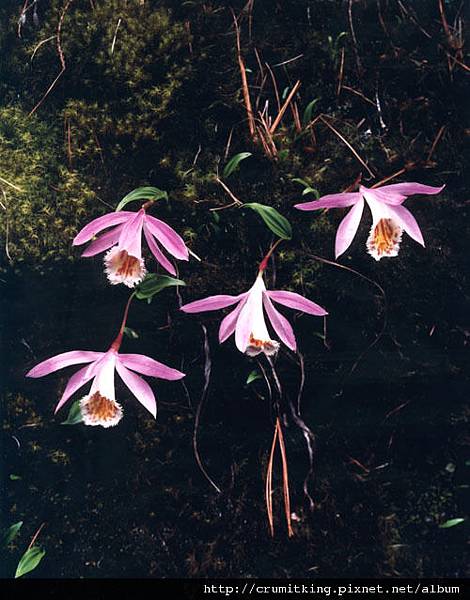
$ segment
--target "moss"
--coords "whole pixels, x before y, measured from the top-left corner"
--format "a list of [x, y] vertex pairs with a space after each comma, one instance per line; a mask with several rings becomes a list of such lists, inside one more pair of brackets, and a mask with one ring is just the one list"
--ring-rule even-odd
[[71, 242], [79, 226], [89, 214], [95, 194], [77, 172], [66, 168], [62, 162], [61, 137], [57, 127], [48, 125], [36, 117], [30, 117], [19, 107], [0, 108], [0, 176], [6, 181], [1, 181], [3, 212], [0, 224], [0, 232], [5, 250], [2, 260], [5, 264], [9, 258], [16, 265], [22, 262], [34, 263], [38, 265], [64, 258], [69, 259], [73, 257]]

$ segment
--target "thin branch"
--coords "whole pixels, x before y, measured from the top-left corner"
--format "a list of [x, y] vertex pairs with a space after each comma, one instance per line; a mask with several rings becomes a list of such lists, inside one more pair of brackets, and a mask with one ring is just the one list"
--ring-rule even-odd
[[300, 80], [298, 80], [292, 89], [273, 123], [269, 131], [270, 134], [273, 135], [283, 116], [288, 106], [301, 84]]
[[369, 174], [373, 177], [375, 177], [374, 172], [370, 169], [368, 165], [360, 156], [350, 143], [326, 120], [324, 116], [320, 115], [321, 120], [338, 138], [342, 140], [344, 144], [348, 147], [357, 159], [367, 170]]
[[30, 116], [36, 112], [36, 111], [42, 104], [49, 94], [53, 89], [58, 81], [66, 70], [66, 64], [64, 55], [62, 50], [61, 41], [61, 32], [64, 19], [66, 13], [69, 7], [74, 0], [67, 0], [67, 1], [63, 9], [58, 23], [56, 36], [57, 48], [57, 52], [60, 60], [61, 68], [58, 74], [45, 93], [39, 102], [35, 106], [31, 111], [28, 116]]

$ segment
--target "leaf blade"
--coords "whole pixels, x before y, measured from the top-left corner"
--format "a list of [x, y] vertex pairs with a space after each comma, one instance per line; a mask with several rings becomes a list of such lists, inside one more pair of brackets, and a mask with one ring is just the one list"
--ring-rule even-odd
[[65, 421], [61, 422], [61, 425], [75, 425], [83, 421], [80, 405], [80, 400], [77, 400], [72, 403], [68, 415]]
[[228, 161], [223, 170], [223, 177], [228, 178], [239, 166], [240, 162], [244, 160], [250, 156], [252, 156], [252, 152], [243, 152], [235, 155]]
[[28, 548], [21, 558], [18, 564], [15, 575], [15, 579], [21, 577], [27, 573], [35, 569], [39, 564], [46, 553], [43, 549], [37, 546], [33, 546], [30, 548]]
[[177, 286], [185, 286], [186, 284], [183, 280], [177, 279], [166, 275], [148, 274], [141, 284], [137, 286], [135, 293], [136, 298], [140, 300], [146, 300], [150, 303], [154, 295], [168, 287]]
[[290, 222], [274, 208], [258, 203], [245, 203], [243, 206], [253, 210], [259, 214], [268, 228], [276, 235], [282, 239], [288, 240], [292, 239], [292, 228]]
[[18, 522], [10, 526], [6, 531], [3, 536], [2, 542], [2, 546], [6, 546], [16, 537], [20, 530], [23, 524], [23, 520]]
[[118, 204], [115, 210], [117, 212], [123, 209], [128, 203], [139, 200], [151, 200], [168, 199], [168, 195], [167, 192], [158, 188], [150, 186], [144, 186], [135, 189], [128, 193]]

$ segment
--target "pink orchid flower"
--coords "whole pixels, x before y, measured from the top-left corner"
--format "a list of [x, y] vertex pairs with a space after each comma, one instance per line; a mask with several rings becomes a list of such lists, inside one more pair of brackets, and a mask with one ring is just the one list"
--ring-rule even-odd
[[438, 194], [444, 187], [433, 187], [417, 183], [410, 182], [384, 186], [373, 189], [361, 185], [358, 192], [333, 194], [324, 196], [316, 201], [297, 204], [294, 208], [307, 211], [327, 208], [352, 207], [339, 225], [336, 236], [335, 249], [336, 259], [349, 248], [357, 231], [362, 216], [365, 199], [371, 211], [373, 222], [367, 242], [367, 248], [370, 255], [377, 261], [384, 257], [393, 257], [398, 255], [403, 230], [420, 245], [424, 246], [423, 236], [416, 220], [409, 210], [402, 205], [408, 196], [415, 194]]
[[220, 309], [237, 304], [236, 308], [222, 320], [219, 331], [219, 342], [223, 344], [235, 331], [235, 340], [237, 348], [242, 352], [250, 356], [255, 356], [262, 352], [269, 356], [276, 354], [280, 343], [271, 339], [266, 324], [264, 313], [265, 311], [274, 330], [285, 345], [292, 350], [296, 351], [296, 340], [292, 327], [288, 321], [274, 306], [272, 301], [303, 312], [318, 316], [328, 315], [326, 311], [320, 306], [296, 293], [285, 291], [268, 291], [264, 283], [262, 271], [260, 271], [254, 284], [249, 291], [236, 296], [226, 295], [216, 295], [184, 305], [180, 309], [187, 313], [195, 313]]
[[77, 235], [73, 241], [73, 245], [83, 245], [105, 229], [111, 229], [94, 240], [82, 254], [83, 257], [90, 257], [107, 250], [104, 260], [107, 275], [111, 284], [117, 284], [122, 283], [129, 287], [134, 287], [146, 276], [146, 269], [142, 255], [142, 230], [152, 254], [165, 270], [176, 276], [175, 267], [163, 253], [159, 245], [163, 246], [169, 254], [180, 260], [188, 260], [189, 256], [188, 249], [182, 239], [172, 228], [162, 221], [146, 213], [143, 206], [138, 212], [120, 211], [107, 214], [88, 223]]
[[74, 374], [69, 380], [62, 396], [55, 410], [55, 414], [73, 394], [93, 378], [90, 392], [80, 400], [80, 405], [83, 421], [87, 425], [109, 427], [116, 425], [121, 419], [123, 414], [122, 407], [116, 401], [114, 376], [116, 370], [124, 383], [141, 404], [156, 418], [156, 403], [154, 393], [148, 384], [140, 377], [136, 373], [168, 380], [177, 380], [186, 376], [178, 370], [171, 368], [144, 355], [134, 354], [119, 354], [115, 342], [107, 352], [97, 352], [76, 350], [60, 354], [42, 362], [28, 372], [27, 377], [38, 378], [58, 370], [72, 365], [89, 363]]

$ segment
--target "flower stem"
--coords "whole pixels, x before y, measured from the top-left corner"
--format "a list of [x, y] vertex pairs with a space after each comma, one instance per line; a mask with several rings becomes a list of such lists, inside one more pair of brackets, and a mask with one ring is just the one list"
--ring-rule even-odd
[[117, 336], [111, 345], [111, 349], [116, 350], [114, 351], [119, 351], [122, 341], [124, 330], [126, 326], [127, 319], [130, 306], [131, 302], [135, 295], [134, 291], [130, 296], [126, 304], [121, 325], [119, 332]]
[[284, 240], [280, 238], [273, 244], [261, 262], [259, 266], [259, 269], [258, 274], [261, 275], [267, 267], [267, 266], [269, 259], [277, 247], [277, 246]]
[[151, 199], [147, 201], [140, 207], [144, 210], [146, 210], [152, 206], [155, 202], [155, 200]]

